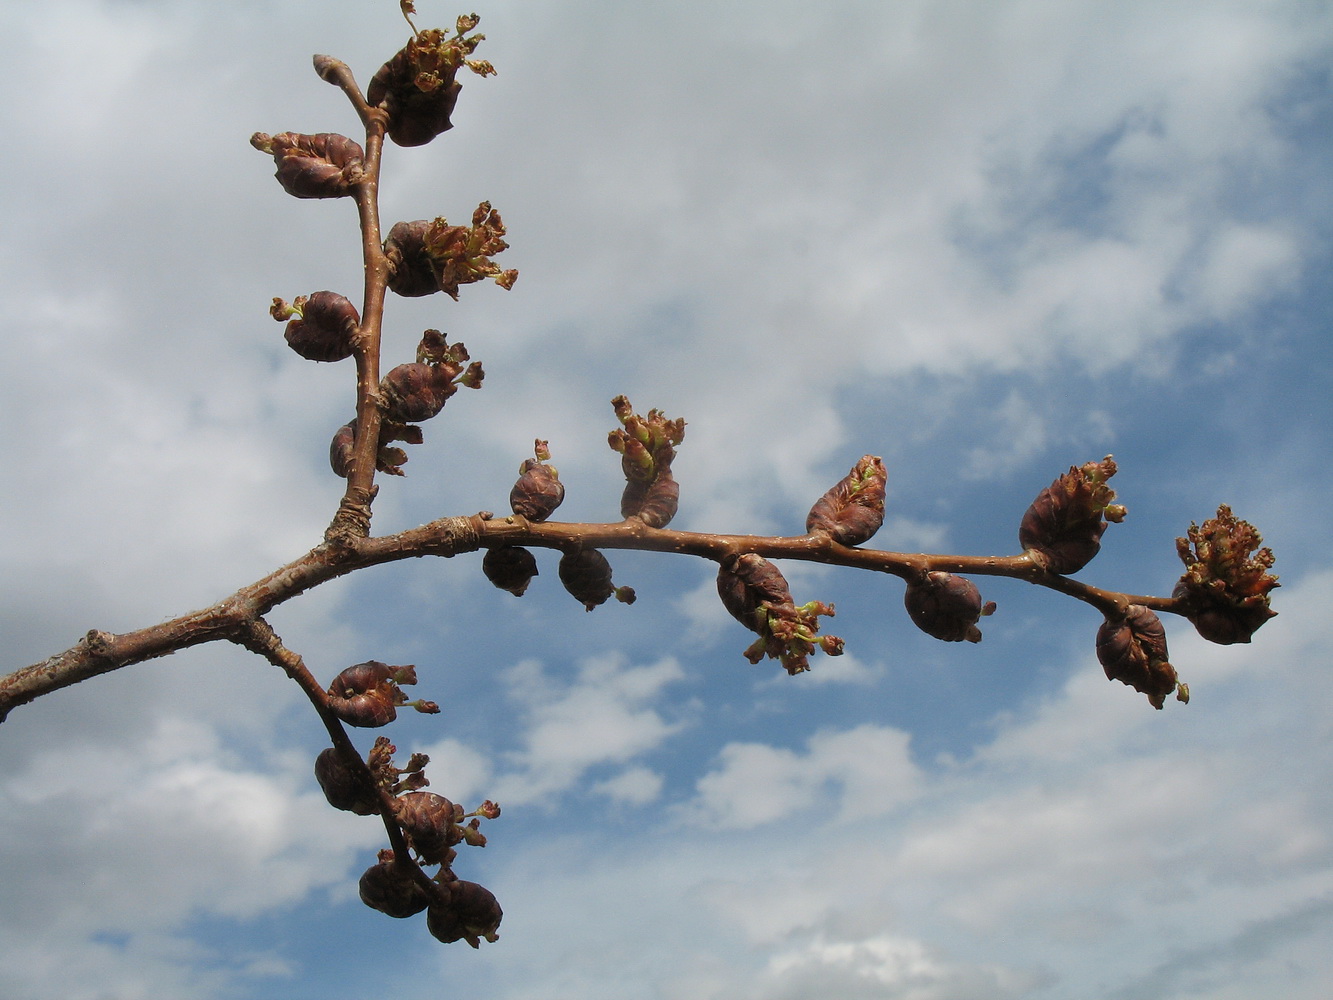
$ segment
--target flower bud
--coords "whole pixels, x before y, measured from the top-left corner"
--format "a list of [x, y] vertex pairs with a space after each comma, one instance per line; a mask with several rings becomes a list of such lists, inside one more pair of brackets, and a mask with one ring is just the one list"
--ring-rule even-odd
[[667, 526], [678, 510], [680, 488], [669, 469], [661, 469], [649, 484], [633, 480], [628, 481], [622, 495], [621, 508], [622, 517], [636, 516], [649, 528], [661, 528]]
[[[422, 440], [421, 428], [383, 419], [380, 428], [380, 440], [377, 452], [377, 469], [387, 474], [399, 476], [405, 475], [400, 467], [407, 461], [407, 455], [402, 449], [390, 446], [387, 442], [400, 441], [412, 444], [420, 444]], [[330, 465], [335, 474], [342, 478], [347, 478], [350, 472], [354, 450], [357, 421], [353, 419], [336, 432], [330, 446]]]
[[1099, 628], [1096, 640], [1096, 654], [1109, 680], [1118, 680], [1146, 695], [1154, 708], [1161, 709], [1166, 696], [1174, 691], [1181, 702], [1188, 700], [1188, 689], [1179, 683], [1175, 669], [1169, 662], [1165, 632], [1158, 616], [1149, 608], [1139, 605], [1130, 605], [1121, 618], [1108, 617]]
[[484, 35], [463, 36], [477, 23], [472, 18], [459, 18], [455, 37], [447, 36], [441, 28], [417, 32], [407, 44], [377, 71], [368, 84], [366, 97], [369, 104], [383, 106], [388, 114], [388, 135], [398, 145], [408, 147], [425, 144], [452, 127], [451, 117], [461, 86], [455, 79], [458, 69], [464, 66], [481, 76], [492, 75], [496, 72], [488, 62], [468, 59]]
[[320, 291], [307, 296], [300, 296], [289, 306], [280, 299], [275, 299], [271, 312], [275, 319], [290, 319], [285, 330], [285, 339], [293, 350], [306, 359], [321, 362], [335, 362], [349, 357], [353, 352], [354, 339], [359, 326], [359, 316], [353, 304], [342, 295], [329, 291]]
[[558, 469], [546, 463], [550, 456], [546, 441], [536, 440], [535, 445], [536, 458], [525, 460], [520, 469], [520, 476], [511, 491], [509, 501], [513, 512], [535, 522], [544, 522], [563, 500], [566, 488], [558, 479]]
[[1118, 470], [1110, 455], [1098, 463], [1088, 462], [1080, 468], [1072, 467], [1038, 495], [1025, 513], [1019, 529], [1020, 544], [1040, 564], [1053, 573], [1064, 575], [1076, 572], [1083, 567], [1097, 554], [1107, 522], [1120, 522], [1126, 514], [1124, 506], [1113, 504], [1116, 492], [1105, 484]]
[[934, 571], [909, 582], [905, 595], [905, 606], [913, 622], [924, 632], [943, 641], [967, 641], [975, 643], [981, 641], [982, 635], [976, 624], [980, 617], [992, 614], [996, 606], [993, 601], [983, 605], [978, 588], [969, 579], [940, 571]]
[[457, 300], [461, 285], [491, 278], [507, 290], [512, 287], [518, 275], [517, 270], [502, 270], [489, 258], [509, 248], [503, 237], [506, 232], [501, 216], [488, 202], [481, 202], [474, 214], [471, 226], [453, 226], [444, 218], [394, 224], [383, 247], [391, 269], [388, 284], [390, 289], [403, 296], [423, 296], [442, 290]]
[[358, 815], [371, 815], [379, 812], [380, 802], [375, 790], [368, 786], [364, 778], [345, 765], [339, 750], [329, 746], [319, 754], [315, 763], [315, 775], [330, 805], [337, 809], [352, 812]]
[[391, 666], [378, 661], [368, 661], [345, 669], [335, 678], [328, 691], [329, 708], [345, 723], [356, 727], [373, 728], [385, 725], [396, 719], [396, 707], [410, 704], [419, 711], [432, 714], [440, 710], [431, 702], [409, 702], [398, 684], [416, 684], [415, 666]]
[[431, 294], [440, 290], [438, 278], [434, 264], [425, 248], [425, 234], [431, 225], [427, 219], [411, 222], [398, 222], [391, 228], [383, 248], [391, 268], [388, 286], [393, 292], [406, 297], [417, 297]]
[[860, 459], [845, 478], [827, 492], [813, 506], [807, 518], [806, 529], [808, 533], [824, 533], [840, 544], [850, 546], [858, 545], [870, 539], [883, 523], [884, 515], [886, 470], [880, 457], [867, 455]]
[[646, 417], [635, 413], [629, 399], [622, 394], [611, 401], [622, 427], [612, 430], [608, 436], [609, 446], [622, 456], [621, 463], [626, 482], [621, 501], [621, 513], [624, 518], [637, 517], [650, 528], [664, 528], [676, 514], [679, 500], [679, 486], [672, 476], [671, 464], [675, 456], [675, 446], [683, 441], [686, 426], [684, 419], [668, 420], [662, 411], [653, 408]]
[[745, 652], [746, 658], [757, 664], [766, 656], [780, 661], [790, 675], [809, 670], [808, 656], [818, 647], [829, 655], [841, 655], [844, 641], [833, 635], [818, 636], [820, 616], [834, 616], [834, 607], [815, 601], [799, 606], [795, 605], [785, 578], [771, 562], [753, 553], [726, 556], [720, 563], [717, 585], [720, 598], [730, 614], [760, 637]]
[[402, 423], [414, 423], [429, 419], [438, 414], [448, 400], [457, 390], [454, 380], [457, 373], [448, 366], [417, 363], [395, 366], [380, 383], [385, 415], [390, 419]]
[[589, 611], [600, 605], [613, 596], [623, 603], [632, 604], [635, 599], [634, 591], [627, 587], [616, 588], [612, 581], [612, 571], [609, 563], [601, 552], [595, 549], [581, 549], [564, 553], [558, 567], [559, 577], [565, 589]]
[[446, 863], [446, 855], [453, 846], [465, 839], [457, 823], [464, 815], [462, 807], [435, 793], [413, 790], [394, 799], [394, 816], [424, 864]]
[[746, 553], [741, 555], [728, 557], [720, 563], [717, 586], [720, 599], [729, 613], [747, 628], [760, 634], [765, 632], [764, 620], [766, 608], [784, 604], [794, 604], [787, 581], [778, 568], [768, 560], [754, 553]]
[[529, 550], [516, 546], [498, 546], [487, 550], [482, 562], [483, 571], [489, 581], [495, 586], [516, 596], [522, 596], [538, 572], [535, 558]]
[[359, 880], [359, 894], [362, 901], [368, 906], [395, 918], [408, 918], [426, 909], [430, 901], [425, 891], [417, 882], [410, 869], [396, 864], [394, 851], [386, 849], [379, 852], [379, 862], [366, 870]]
[[275, 175], [287, 193], [300, 198], [329, 198], [349, 195], [364, 176], [364, 154], [361, 146], [346, 136], [325, 133], [313, 135], [286, 132], [272, 136], [255, 132], [250, 141], [255, 148], [273, 155], [278, 168]]
[[465, 939], [471, 947], [478, 948], [481, 939], [494, 943], [498, 938], [498, 929], [504, 914], [494, 895], [479, 884], [457, 880], [446, 885], [451, 892], [448, 906], [431, 906], [427, 914], [427, 925], [431, 934], [443, 943], [451, 943]]
[[1267, 572], [1275, 561], [1271, 549], [1259, 547], [1263, 539], [1252, 525], [1235, 517], [1228, 505], [1220, 505], [1216, 518], [1208, 520], [1201, 527], [1191, 523], [1187, 538], [1176, 539], [1178, 553], [1187, 569], [1173, 591], [1173, 597], [1182, 603], [1184, 612], [1204, 639], [1221, 644], [1249, 643], [1255, 631], [1276, 614], [1270, 608], [1270, 591], [1280, 585], [1276, 576]]

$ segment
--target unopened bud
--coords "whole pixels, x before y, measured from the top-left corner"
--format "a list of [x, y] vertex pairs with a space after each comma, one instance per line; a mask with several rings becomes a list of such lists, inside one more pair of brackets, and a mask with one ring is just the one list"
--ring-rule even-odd
[[483, 571], [489, 581], [495, 586], [516, 596], [523, 596], [532, 580], [538, 573], [536, 559], [529, 550], [518, 546], [498, 546], [487, 550], [482, 562]]
[[1073, 573], [1084, 567], [1099, 551], [1101, 537], [1108, 522], [1120, 522], [1126, 514], [1124, 506], [1112, 503], [1116, 492], [1105, 484], [1118, 471], [1111, 455], [1099, 462], [1090, 462], [1078, 468], [1072, 467], [1038, 495], [1025, 513], [1020, 526], [1019, 540], [1025, 551], [1050, 572], [1063, 575]]
[[616, 588], [613, 583], [611, 565], [599, 550], [585, 548], [567, 552], [561, 558], [558, 569], [559, 577], [564, 588], [589, 611], [615, 596], [624, 603], [633, 603], [633, 591], [628, 588]]
[[913, 622], [924, 632], [943, 641], [967, 641], [975, 643], [981, 641], [982, 635], [977, 623], [980, 617], [992, 614], [996, 606], [994, 602], [983, 603], [978, 589], [969, 579], [940, 571], [934, 571], [909, 582], [905, 594], [905, 606]]
[[414, 423], [429, 419], [438, 414], [448, 400], [457, 390], [454, 380], [456, 373], [448, 366], [417, 363], [396, 366], [381, 381], [380, 389], [384, 404], [384, 412], [390, 419], [403, 423]]
[[349, 725], [366, 728], [376, 728], [387, 724], [396, 718], [396, 707], [409, 704], [398, 684], [416, 684], [415, 668], [411, 666], [393, 666], [377, 661], [368, 661], [345, 669], [335, 678], [328, 691], [328, 703], [331, 710], [343, 721]]
[[427, 908], [429, 899], [424, 889], [419, 885], [410, 869], [396, 863], [393, 851], [385, 849], [379, 852], [379, 862], [365, 871], [359, 880], [359, 894], [362, 901], [368, 906], [395, 918], [408, 918]]
[[535, 522], [545, 521], [559, 506], [565, 496], [565, 488], [558, 478], [558, 470], [545, 461], [550, 457], [546, 442], [538, 439], [535, 443], [536, 458], [525, 460], [520, 469], [520, 476], [511, 491], [509, 499], [511, 508], [515, 513]]
[[250, 141], [255, 148], [272, 154], [278, 167], [275, 175], [287, 193], [299, 198], [329, 198], [350, 195], [354, 186], [364, 177], [364, 154], [361, 146], [346, 136], [325, 133], [313, 135], [286, 132], [272, 136], [255, 132]]
[[452, 943], [464, 939], [472, 948], [478, 948], [481, 939], [494, 943], [498, 938], [498, 930], [504, 914], [494, 895], [478, 884], [461, 880], [449, 882], [450, 900], [447, 906], [430, 906], [427, 915], [427, 925], [431, 934], [443, 943]]
[[[342, 295], [329, 291], [320, 291], [305, 297], [298, 297], [293, 306], [283, 311], [298, 313], [297, 317], [290, 319], [285, 330], [285, 339], [293, 350], [306, 359], [321, 362], [335, 362], [349, 357], [353, 352], [354, 339], [360, 322], [356, 307]], [[275, 310], [274, 316], [287, 319]]]
[[336, 748], [328, 747], [319, 754], [315, 763], [315, 775], [330, 805], [337, 809], [352, 812], [358, 815], [370, 815], [379, 812], [380, 804], [378, 795], [368, 785], [364, 777], [359, 775], [344, 763], [341, 753]]
[[1188, 688], [1180, 684], [1174, 667], [1169, 663], [1165, 631], [1157, 615], [1149, 608], [1139, 605], [1130, 605], [1121, 617], [1108, 617], [1099, 628], [1096, 640], [1096, 652], [1108, 679], [1119, 681], [1146, 695], [1154, 708], [1161, 709], [1167, 695], [1175, 692], [1179, 701], [1188, 701]]
[[394, 816], [423, 862], [427, 864], [443, 863], [447, 852], [464, 839], [457, 822], [463, 818], [463, 809], [443, 796], [431, 792], [413, 791], [400, 796], [394, 800]]
[[860, 459], [845, 478], [827, 492], [813, 506], [807, 518], [806, 529], [808, 533], [824, 533], [840, 544], [854, 546], [869, 540], [882, 525], [884, 514], [886, 472], [880, 457], [867, 455]]

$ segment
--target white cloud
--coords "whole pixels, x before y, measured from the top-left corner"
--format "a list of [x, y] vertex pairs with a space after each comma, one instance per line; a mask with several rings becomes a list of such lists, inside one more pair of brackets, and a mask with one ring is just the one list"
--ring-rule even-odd
[[[821, 732], [810, 737], [805, 754], [761, 744], [729, 743], [721, 750], [719, 766], [698, 780], [698, 799], [687, 806], [687, 813], [699, 816], [702, 823], [724, 829], [746, 829], [789, 817], [822, 813], [830, 809], [847, 820], [889, 812], [911, 800], [917, 792], [920, 774], [908, 755], [909, 735], [901, 730], [867, 725], [845, 732]], [[831, 804], [828, 785], [837, 786]]]
[[602, 764], [624, 764], [652, 750], [686, 726], [684, 721], [666, 719], [653, 705], [665, 687], [683, 679], [684, 673], [674, 657], [644, 666], [630, 666], [618, 655], [611, 654], [582, 660], [576, 678], [565, 684], [548, 674], [537, 660], [524, 661], [511, 669], [507, 677], [510, 697], [524, 709], [523, 749], [506, 754], [510, 767], [495, 780], [493, 797], [504, 805], [536, 802], [569, 790], [589, 769]]

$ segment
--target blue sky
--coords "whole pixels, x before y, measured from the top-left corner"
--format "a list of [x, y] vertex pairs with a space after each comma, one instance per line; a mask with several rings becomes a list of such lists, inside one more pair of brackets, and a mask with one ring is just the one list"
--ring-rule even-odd
[[[377, 824], [326, 807], [310, 773], [321, 730], [290, 684], [248, 653], [211, 646], [122, 671], [17, 710], [0, 730], [0, 996], [37, 1000], [427, 997], [450, 994], [533, 999], [946, 1000], [1324, 997], [1333, 969], [1325, 945], [1333, 925], [1329, 473], [1332, 9], [1316, 2], [823, 4], [721, 4], [498, 3], [477, 8], [496, 78], [466, 80], [452, 131], [429, 146], [385, 155], [384, 220], [466, 216], [485, 198], [505, 214], [518, 285], [389, 303], [385, 358], [404, 361], [427, 326], [464, 341], [488, 371], [485, 390], [456, 396], [376, 502], [377, 532], [503, 505], [534, 437], [548, 438], [568, 493], [561, 519], [614, 519], [619, 460], [604, 444], [616, 393], [690, 422], [677, 464], [683, 529], [786, 534], [863, 453], [885, 457], [889, 515], [874, 547], [1006, 555], [1027, 502], [1066, 467], [1115, 453], [1127, 518], [1080, 577], [1129, 592], [1168, 593], [1180, 571], [1173, 540], [1224, 502], [1257, 525], [1278, 555], [1277, 617], [1247, 646], [1211, 647], [1168, 617], [1172, 657], [1194, 698], [1161, 711], [1100, 673], [1092, 610], [1017, 582], [978, 581], [999, 607], [978, 646], [935, 643], [910, 625], [897, 581], [810, 566], [785, 566], [798, 598], [833, 601], [849, 653], [795, 679], [741, 658], [750, 638], [718, 605], [707, 563], [613, 552], [616, 575], [640, 600], [585, 613], [558, 585], [553, 558], [522, 600], [486, 585], [475, 556], [380, 567], [276, 609], [272, 624], [324, 679], [366, 658], [413, 664], [442, 715], [404, 718], [389, 730], [400, 749], [430, 752], [432, 788], [465, 803], [497, 798], [505, 813], [455, 868], [495, 890], [506, 912], [499, 942], [474, 953], [362, 907], [354, 883], [383, 842]], [[353, 131], [351, 109], [308, 68], [315, 51], [344, 58], [363, 82], [406, 38], [393, 2], [87, 2], [0, 9], [0, 51], [24, 98], [8, 104], [0, 278], [4, 294], [3, 630], [9, 669], [60, 651], [92, 627], [124, 631], [215, 601], [315, 543], [340, 496], [326, 463], [328, 437], [352, 414], [350, 368], [306, 363], [285, 348], [267, 303], [329, 287], [356, 297], [360, 267], [351, 204], [288, 199], [247, 140], [252, 131]], [[420, 4], [419, 24], [449, 24], [459, 11]]]

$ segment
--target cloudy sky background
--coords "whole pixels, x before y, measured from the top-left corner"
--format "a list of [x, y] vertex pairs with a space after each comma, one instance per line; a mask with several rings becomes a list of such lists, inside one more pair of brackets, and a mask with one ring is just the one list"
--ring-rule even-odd
[[[362, 907], [354, 883], [383, 841], [378, 824], [327, 808], [310, 772], [325, 737], [291, 684], [249, 653], [209, 647], [122, 671], [17, 710], [0, 729], [0, 992], [18, 1000], [421, 997], [937, 1000], [1324, 997], [1332, 977], [1333, 831], [1329, 417], [1333, 6], [1308, 2], [994, 2], [623, 4], [508, 0], [478, 7], [497, 78], [465, 80], [454, 130], [424, 149], [387, 151], [383, 219], [465, 218], [483, 197], [505, 214], [519, 284], [389, 304], [386, 363], [405, 361], [426, 326], [465, 341], [489, 372], [485, 391], [457, 396], [376, 503], [377, 532], [503, 505], [519, 462], [546, 437], [569, 490], [562, 519], [614, 519], [619, 462], [604, 444], [616, 393], [690, 422], [678, 463], [684, 529], [795, 534], [813, 500], [865, 453], [882, 454], [890, 471], [888, 519], [876, 547], [1009, 554], [1026, 503], [1067, 466], [1115, 453], [1128, 518], [1081, 577], [1129, 592], [1168, 593], [1180, 571], [1172, 539], [1228, 501], [1278, 552], [1277, 618], [1249, 646], [1211, 647], [1168, 617], [1172, 656], [1195, 699], [1160, 711], [1100, 674], [1090, 609], [1015, 582], [979, 581], [999, 607], [978, 647], [936, 644], [906, 620], [898, 581], [791, 565], [797, 598], [834, 601], [849, 653], [795, 679], [740, 657], [749, 637], [717, 606], [709, 565], [620, 552], [612, 563], [641, 599], [586, 614], [557, 585], [552, 558], [522, 601], [488, 587], [474, 556], [377, 568], [275, 610], [272, 623], [323, 679], [365, 658], [414, 664], [443, 715], [403, 719], [388, 732], [401, 749], [429, 751], [434, 790], [470, 804], [497, 798], [505, 814], [455, 868], [495, 890], [506, 911], [500, 942], [475, 953]], [[360, 262], [351, 203], [291, 200], [247, 140], [252, 131], [355, 131], [347, 102], [309, 70], [312, 52], [337, 54], [365, 81], [407, 37], [394, 2], [68, 2], [0, 7], [0, 56], [16, 86], [4, 107], [3, 338], [3, 632], [8, 670], [64, 649], [91, 627], [125, 631], [213, 602], [317, 542], [340, 494], [326, 461], [329, 435], [352, 414], [351, 368], [306, 363], [286, 349], [267, 302], [330, 287], [358, 298]], [[424, 0], [418, 23], [449, 25], [459, 11]]]

